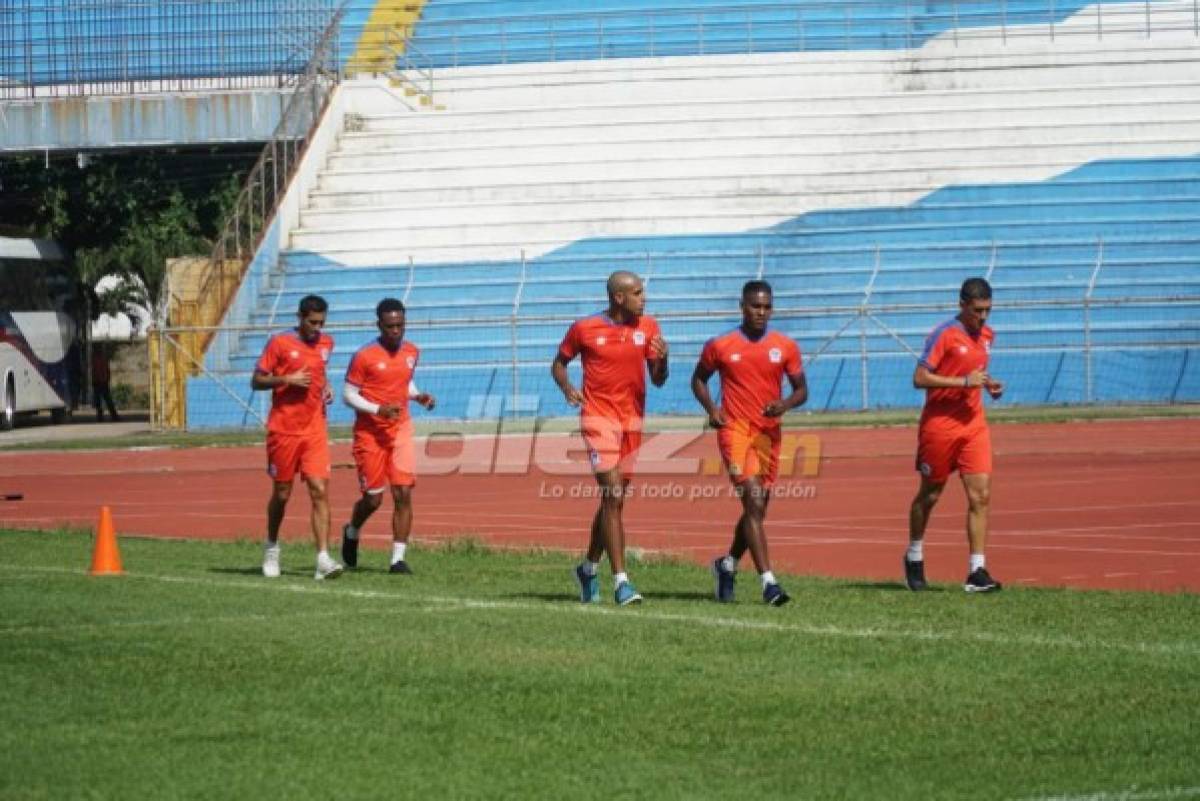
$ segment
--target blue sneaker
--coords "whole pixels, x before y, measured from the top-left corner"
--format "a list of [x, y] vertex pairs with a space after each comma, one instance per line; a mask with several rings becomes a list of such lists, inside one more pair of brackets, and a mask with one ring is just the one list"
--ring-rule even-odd
[[715, 599], [721, 603], [733, 603], [735, 598], [735, 572], [724, 570], [724, 557], [719, 557], [713, 561], [711, 568], [715, 581]]
[[580, 599], [582, 603], [600, 603], [600, 586], [598, 574], [589, 575], [584, 570], [581, 564], [575, 568], [574, 574], [580, 588]]
[[777, 607], [782, 606], [790, 600], [790, 596], [777, 583], [773, 583], [766, 586], [763, 591], [763, 601], [769, 605]]
[[625, 581], [617, 586], [615, 592], [615, 601], [618, 605], [622, 606], [639, 603], [643, 600], [641, 595], [637, 591], [631, 582]]

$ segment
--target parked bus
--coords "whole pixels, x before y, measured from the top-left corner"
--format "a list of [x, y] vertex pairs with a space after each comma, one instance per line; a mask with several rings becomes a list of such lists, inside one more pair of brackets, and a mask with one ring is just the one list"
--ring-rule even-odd
[[60, 247], [52, 241], [0, 237], [0, 430], [11, 430], [19, 414], [48, 410], [55, 422], [62, 422], [78, 403], [83, 375], [83, 339], [86, 329], [83, 303], [66, 256]]

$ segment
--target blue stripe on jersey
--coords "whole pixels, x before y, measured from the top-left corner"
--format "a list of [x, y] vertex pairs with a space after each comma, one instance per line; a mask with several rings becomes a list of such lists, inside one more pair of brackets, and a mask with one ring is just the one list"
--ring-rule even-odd
[[939, 325], [930, 333], [926, 339], [922, 353], [918, 360], [920, 364], [930, 369], [934, 369], [932, 365], [928, 362], [929, 355], [934, 345], [945, 330], [959, 323], [957, 317], [953, 317]]

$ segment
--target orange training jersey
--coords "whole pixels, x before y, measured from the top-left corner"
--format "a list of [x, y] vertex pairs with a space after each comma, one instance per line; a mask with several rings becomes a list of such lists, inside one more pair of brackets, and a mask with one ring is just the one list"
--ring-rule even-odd
[[[971, 335], [956, 317], [936, 327], [927, 338], [919, 363], [937, 375], [963, 378], [976, 369], [986, 370], [994, 335], [992, 329], [985, 324], [977, 335]], [[926, 398], [921, 418], [922, 426], [928, 422], [964, 426], [982, 425], [986, 422], [981, 388], [953, 388], [926, 389]]]
[[333, 350], [334, 343], [331, 337], [322, 333], [316, 342], [311, 344], [301, 339], [295, 330], [276, 334], [269, 339], [254, 369], [265, 374], [277, 376], [294, 373], [307, 368], [311, 380], [307, 387], [279, 385], [272, 389], [272, 406], [268, 420], [268, 431], [288, 435], [300, 435], [323, 431], [326, 422], [325, 393], [327, 382], [325, 366]]
[[800, 349], [795, 341], [780, 332], [768, 330], [757, 340], [750, 340], [740, 327], [709, 340], [705, 345], [700, 356], [700, 364], [706, 371], [719, 373], [721, 389], [721, 407], [728, 419], [748, 422], [760, 429], [780, 426], [780, 417], [767, 417], [761, 412], [766, 404], [781, 399], [781, 382], [784, 376], [799, 376], [803, 371]]
[[622, 422], [642, 418], [645, 406], [646, 363], [651, 357], [650, 341], [661, 332], [653, 316], [642, 315], [635, 324], [616, 324], [605, 312], [579, 319], [570, 327], [559, 347], [559, 355], [568, 360], [582, 354], [584, 404], [581, 411], [583, 416], [597, 416]]
[[408, 403], [408, 388], [419, 359], [419, 349], [411, 342], [403, 341], [395, 351], [388, 351], [378, 339], [358, 349], [352, 358], [347, 370], [345, 381], [359, 388], [361, 396], [368, 401], [379, 404], [390, 403], [399, 405], [401, 410], [397, 418], [386, 420], [376, 415], [357, 412], [354, 427], [356, 432], [361, 430], [373, 433], [392, 435], [409, 416]]

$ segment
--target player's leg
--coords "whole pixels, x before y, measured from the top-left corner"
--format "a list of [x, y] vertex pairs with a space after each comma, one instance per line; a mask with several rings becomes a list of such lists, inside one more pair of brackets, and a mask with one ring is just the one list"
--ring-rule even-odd
[[412, 498], [412, 485], [394, 486], [391, 489], [394, 506], [392, 518], [392, 530], [393, 538], [391, 562], [389, 572], [399, 574], [411, 574], [411, 570], [406, 561], [406, 550], [413, 522]]
[[909, 515], [909, 541], [904, 557], [905, 582], [910, 590], [919, 591], [927, 589], [927, 582], [925, 577], [923, 541], [930, 517], [956, 464], [957, 452], [962, 447], [956, 432], [923, 427], [918, 433], [918, 444], [915, 466], [921, 477], [918, 488], [910, 504]]
[[[620, 452], [619, 430], [614, 422], [601, 417], [588, 416], [581, 419], [581, 433], [587, 450], [588, 458], [597, 482], [600, 497], [589, 530], [589, 539], [584, 559], [574, 570], [574, 577], [579, 586], [581, 603], [598, 603], [600, 599], [599, 590], [599, 564], [608, 545], [610, 524], [608, 512], [609, 506], [606, 501], [611, 493], [606, 488], [606, 481], [610, 484], [619, 477], [618, 465]], [[615, 563], [610, 551], [610, 560], [616, 572], [618, 562], [623, 568], [623, 554], [617, 554]]]
[[279, 532], [292, 491], [293, 482], [300, 465], [299, 438], [268, 433], [266, 443], [268, 473], [272, 480], [272, 487], [266, 510], [267, 514], [267, 530], [262, 567], [263, 576], [272, 578], [281, 575], [280, 558]]
[[316, 552], [316, 565], [314, 577], [319, 580], [337, 578], [344, 569], [329, 554], [329, 534], [331, 526], [331, 515], [329, 501], [329, 482], [331, 467], [326, 433], [322, 430], [319, 435], [306, 437], [301, 452], [301, 472], [307, 487], [311, 503], [310, 522]]
[[627, 575], [624, 556], [625, 540], [623, 521], [623, 509], [625, 497], [628, 490], [629, 480], [622, 475], [619, 469], [615, 468], [610, 470], [596, 473], [596, 479], [599, 486], [601, 511], [600, 516], [604, 551], [608, 554], [610, 565], [614, 578], [614, 584], [617, 602], [622, 605], [639, 601], [641, 597], [634, 588]]
[[356, 435], [352, 449], [361, 495], [353, 506], [350, 520], [342, 528], [341, 552], [343, 561], [347, 567], [357, 568], [360, 529], [382, 504], [383, 494], [387, 487], [386, 454], [366, 438]]
[[1001, 589], [1001, 585], [991, 577], [986, 568], [985, 552], [989, 527], [991, 492], [991, 454], [990, 437], [986, 428], [974, 433], [964, 446], [959, 457], [959, 471], [968, 502], [966, 530], [970, 554], [969, 559], [968, 575], [963, 588], [969, 592], [987, 592]]

